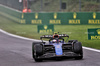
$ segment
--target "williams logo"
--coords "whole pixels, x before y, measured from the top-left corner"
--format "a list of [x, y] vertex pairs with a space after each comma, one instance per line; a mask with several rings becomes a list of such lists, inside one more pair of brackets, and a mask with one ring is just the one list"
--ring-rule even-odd
[[100, 29], [97, 29], [97, 32], [99, 36], [100, 34]]
[[93, 18], [96, 19], [96, 13], [94, 11], [93, 16]]
[[44, 27], [45, 31], [48, 27], [46, 24]]

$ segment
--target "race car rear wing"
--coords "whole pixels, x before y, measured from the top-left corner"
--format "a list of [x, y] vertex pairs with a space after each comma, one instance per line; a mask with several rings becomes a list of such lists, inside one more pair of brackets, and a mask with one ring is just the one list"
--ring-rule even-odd
[[[44, 35], [40, 37], [40, 39], [45, 38], [49, 38], [47, 39], [53, 38], [53, 35]], [[68, 38], [70, 37], [66, 34], [59, 34], [59, 37], [68, 37]]]

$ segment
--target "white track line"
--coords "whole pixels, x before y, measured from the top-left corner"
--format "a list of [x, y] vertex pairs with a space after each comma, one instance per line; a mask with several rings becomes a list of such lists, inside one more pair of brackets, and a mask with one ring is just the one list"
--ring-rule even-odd
[[0, 28], [0, 32], [1, 32], [7, 35], [17, 38], [27, 40], [35, 41], [39, 41], [41, 40], [32, 39], [20, 36], [9, 33], [1, 29]]
[[85, 49], [97, 52], [100, 52], [100, 50], [95, 49], [87, 47], [82, 47]]
[[[17, 38], [27, 40], [35, 41], [39, 41], [41, 40], [32, 39], [24, 37], [23, 37], [9, 33], [1, 29], [0, 28], [0, 32], [1, 32], [7, 35]], [[100, 50], [95, 49], [82, 46], [84, 47], [82, 48], [89, 50], [97, 52], [100, 52]]]

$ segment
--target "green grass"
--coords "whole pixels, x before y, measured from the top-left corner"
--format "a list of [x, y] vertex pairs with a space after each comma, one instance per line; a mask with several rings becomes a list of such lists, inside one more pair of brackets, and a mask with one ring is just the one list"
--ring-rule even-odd
[[[87, 29], [90, 28], [100, 28], [100, 25], [55, 25], [54, 28], [55, 26], [55, 31], [58, 32], [68, 34], [70, 36], [69, 40], [72, 39], [76, 39], [80, 41], [81, 43], [82, 41], [83, 46], [85, 46], [93, 48], [100, 49], [100, 40], [88, 40]], [[2, 29], [8, 32], [18, 35], [26, 37], [36, 39], [40, 39], [38, 38], [42, 35], [45, 35], [43, 34], [38, 34], [37, 31], [37, 25], [27, 25], [17, 24], [17, 23], [10, 20], [11, 19], [6, 18], [1, 15], [0, 16], [0, 29]]]

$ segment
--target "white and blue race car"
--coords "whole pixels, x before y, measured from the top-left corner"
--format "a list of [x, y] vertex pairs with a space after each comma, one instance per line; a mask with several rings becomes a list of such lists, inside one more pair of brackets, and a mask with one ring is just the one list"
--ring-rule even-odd
[[[82, 59], [83, 57], [83, 51], [82, 47], [81, 42], [79, 42], [76, 40], [70, 40], [67, 42], [65, 42], [64, 37], [70, 38], [69, 37], [69, 36], [65, 34], [57, 34], [57, 33], [53, 35], [45, 35], [40, 37], [40, 39], [43, 41], [41, 42], [33, 42], [32, 45], [32, 54], [33, 58], [36, 62], [41, 61], [47, 58], [54, 58], [59, 59], [60, 58], [71, 57], [77, 59]], [[48, 42], [44, 42], [42, 39], [43, 38], [47, 38], [50, 40]]]

